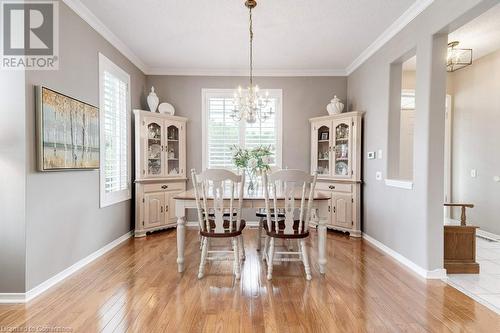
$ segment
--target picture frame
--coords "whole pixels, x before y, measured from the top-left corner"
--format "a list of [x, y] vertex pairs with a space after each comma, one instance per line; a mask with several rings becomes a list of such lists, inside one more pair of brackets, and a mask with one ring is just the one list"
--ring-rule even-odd
[[327, 132], [322, 132], [320, 135], [320, 140], [324, 141], [325, 140], [329, 140], [329, 133]]
[[47, 171], [86, 170], [98, 170], [100, 165], [100, 148], [99, 109], [95, 106], [43, 86], [36, 86], [36, 128], [38, 171]]

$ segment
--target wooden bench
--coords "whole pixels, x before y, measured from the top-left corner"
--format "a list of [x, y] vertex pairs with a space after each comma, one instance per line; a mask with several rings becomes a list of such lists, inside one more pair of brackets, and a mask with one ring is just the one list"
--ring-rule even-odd
[[449, 203], [445, 203], [444, 206], [449, 207], [461, 207], [461, 214], [460, 225], [449, 224], [444, 226], [444, 268], [446, 269], [448, 274], [478, 274], [480, 269], [479, 265], [476, 261], [476, 231], [477, 227], [473, 226], [467, 226], [466, 221], [466, 208], [473, 208], [474, 204]]

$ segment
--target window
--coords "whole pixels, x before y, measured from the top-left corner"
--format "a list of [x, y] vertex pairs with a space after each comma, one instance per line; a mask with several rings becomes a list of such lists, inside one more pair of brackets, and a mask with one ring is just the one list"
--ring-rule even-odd
[[273, 153], [271, 165], [281, 167], [281, 109], [282, 91], [278, 89], [269, 90], [271, 102], [268, 107], [274, 110], [273, 116], [265, 121], [258, 120], [253, 124], [248, 124], [243, 121], [239, 122], [235, 121], [231, 118], [233, 107], [233, 94], [234, 90], [228, 89], [219, 90], [211, 89], [203, 89], [202, 93], [203, 107], [202, 105], [203, 119], [203, 169], [212, 168], [223, 168], [234, 169], [232, 161], [232, 155], [231, 148], [235, 145], [248, 148], [252, 148], [260, 145], [271, 146], [273, 150]]
[[124, 71], [113, 63], [103, 55], [99, 53], [99, 82], [100, 104], [100, 206], [105, 207], [131, 198], [131, 188], [130, 137], [130, 76]]

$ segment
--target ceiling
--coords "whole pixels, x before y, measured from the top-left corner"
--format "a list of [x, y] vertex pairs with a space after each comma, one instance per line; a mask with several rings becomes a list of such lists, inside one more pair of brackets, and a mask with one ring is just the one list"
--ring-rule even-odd
[[[63, 0], [106, 37], [148, 74], [211, 75], [240, 75], [246, 73], [248, 66], [248, 13], [243, 0], [94, 0]], [[381, 45], [430, 4], [432, 0], [259, 0], [254, 13], [254, 62], [257, 75], [276, 75], [281, 73], [285, 75], [344, 75], [377, 49], [377, 43]]]
[[448, 41], [459, 41], [460, 43], [457, 48], [473, 48], [473, 60], [480, 58], [490, 53], [500, 49], [500, 5], [497, 5], [453, 32], [449, 34]]
[[[451, 33], [448, 36], [448, 42], [457, 41], [460, 43], [456, 48], [468, 48], [472, 49], [473, 61], [500, 49], [500, 4], [495, 6]], [[403, 70], [412, 71], [416, 70], [416, 58], [414, 57], [403, 64]]]

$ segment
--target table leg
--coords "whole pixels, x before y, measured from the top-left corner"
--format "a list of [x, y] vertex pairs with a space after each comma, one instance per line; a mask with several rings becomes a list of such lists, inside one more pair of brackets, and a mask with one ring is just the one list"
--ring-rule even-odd
[[320, 272], [321, 274], [325, 274], [326, 265], [327, 261], [326, 256], [326, 244], [327, 228], [326, 226], [328, 221], [325, 218], [325, 216], [328, 216], [323, 206], [322, 208], [318, 210], [314, 216], [315, 222], [317, 223], [318, 243], [318, 261]]
[[184, 257], [185, 241], [186, 223], [185, 214], [185, 210], [181, 202], [176, 202], [176, 206], [177, 228], [177, 247], [178, 257], [177, 255], [178, 272], [183, 272], [185, 267], [184, 266]]

